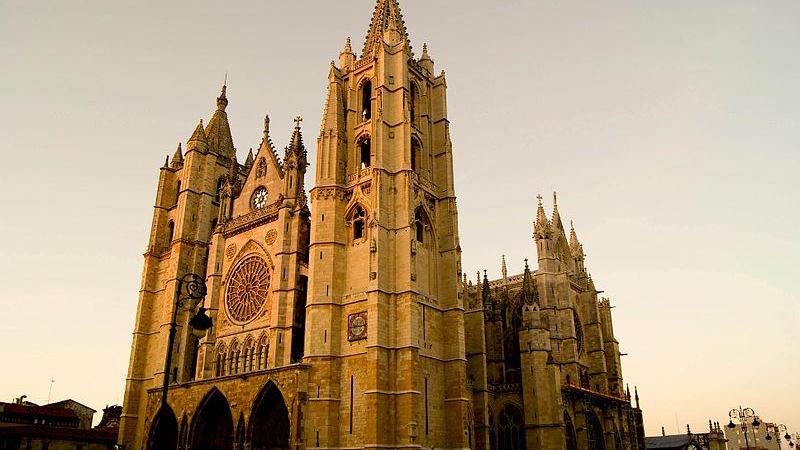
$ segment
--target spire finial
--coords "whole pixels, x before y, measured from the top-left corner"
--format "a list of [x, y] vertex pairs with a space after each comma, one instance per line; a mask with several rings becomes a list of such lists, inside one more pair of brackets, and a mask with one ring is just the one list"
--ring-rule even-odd
[[295, 124], [295, 128], [298, 129], [300, 128], [300, 125], [303, 120], [301, 116], [298, 115], [294, 120]]
[[350, 54], [352, 54], [353, 53], [351, 44], [351, 40], [350, 36], [347, 36], [346, 41], [344, 52]]
[[507, 266], [506, 262], [505, 255], [502, 255], [501, 261], [502, 261], [501, 265], [502, 275], [505, 280], [507, 277]]
[[544, 206], [542, 204], [542, 200], [543, 198], [541, 194], [537, 194], [536, 199], [537, 197], [538, 202], [538, 206], [540, 207]]
[[636, 407], [638, 410], [639, 406], [639, 400], [638, 391], [638, 387], [635, 386], [635, 397]]
[[269, 114], [265, 115], [264, 124], [264, 134], [265, 138], [268, 138], [269, 134], [270, 122]]
[[554, 208], [558, 209], [557, 208], [558, 206], [557, 203], [557, 193], [555, 190], [553, 193]]
[[217, 107], [219, 111], [224, 111], [228, 104], [228, 100], [226, 96], [227, 82], [227, 73], [226, 71], [225, 81], [222, 87], [220, 96], [217, 99]]

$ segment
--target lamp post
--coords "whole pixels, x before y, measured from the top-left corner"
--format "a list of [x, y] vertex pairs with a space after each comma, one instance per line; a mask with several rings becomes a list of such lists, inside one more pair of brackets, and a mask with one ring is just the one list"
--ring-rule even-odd
[[[177, 330], [177, 310], [185, 305], [187, 301], [203, 300], [205, 297], [207, 290], [204, 279], [195, 273], [190, 273], [177, 280], [175, 293], [173, 301], [164, 370], [164, 375], [162, 388], [161, 405], [162, 410], [166, 407], [171, 363], [174, 341]], [[205, 313], [205, 308], [201, 305], [195, 315], [187, 322], [192, 329], [193, 334], [201, 336], [212, 326], [212, 319]], [[189, 306], [193, 309], [194, 305]]]
[[737, 408], [732, 409], [729, 413], [730, 421], [727, 427], [732, 430], [736, 428], [736, 424], [734, 423], [734, 419], [737, 419], [740, 423], [742, 431], [745, 437], [746, 447], [749, 450], [750, 448], [747, 433], [748, 429], [747, 422], [750, 421], [754, 430], [758, 430], [761, 423], [752, 408], [743, 408], [740, 406]]
[[767, 433], [765, 439], [768, 441], [773, 440], [770, 431], [774, 433], [777, 441], [778, 449], [779, 450], [781, 449], [781, 434], [783, 433], [786, 440], [790, 442], [790, 446], [793, 447], [793, 443], [790, 441], [791, 437], [787, 431], [787, 427], [783, 424], [770, 424], [767, 428]]

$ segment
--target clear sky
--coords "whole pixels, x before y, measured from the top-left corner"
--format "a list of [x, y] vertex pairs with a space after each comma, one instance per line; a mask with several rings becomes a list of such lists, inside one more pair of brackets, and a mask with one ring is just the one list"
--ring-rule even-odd
[[[614, 328], [622, 346], [625, 381], [639, 387], [648, 434], [684, 431], [686, 422], [702, 431], [709, 418], [727, 423], [727, 410], [740, 404], [800, 432], [800, 295], [798, 291], [800, 201], [800, 1], [444, 1], [400, 0], [417, 55], [426, 41], [438, 69], [446, 69], [464, 268], [469, 275], [484, 268], [497, 277], [503, 252], [512, 272], [521, 272], [524, 258], [536, 259], [532, 231], [537, 192], [552, 206], [551, 191], [558, 190], [561, 216], [574, 221], [596, 284], [616, 303]], [[208, 120], [227, 70], [230, 123], [240, 158], [260, 141], [264, 113], [270, 113], [275, 145], [287, 145], [294, 115], [302, 114], [307, 143], [314, 144], [323, 106], [329, 61], [337, 58], [348, 34], [359, 52], [373, 10], [374, 0], [321, 1], [59, 2], [0, 0], [0, 191], [4, 192], [0, 229], [0, 401], [23, 395], [44, 403], [53, 378], [52, 399], [73, 398], [97, 408], [121, 402], [142, 265], [160, 166], [180, 141], [186, 142], [200, 117]]]

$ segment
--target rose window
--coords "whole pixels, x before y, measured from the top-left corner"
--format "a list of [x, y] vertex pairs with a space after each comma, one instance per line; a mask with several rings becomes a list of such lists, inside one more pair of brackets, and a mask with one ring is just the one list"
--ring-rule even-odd
[[262, 187], [257, 188], [254, 192], [251, 201], [253, 209], [261, 209], [265, 207], [267, 202], [267, 198], [268, 194], [266, 188]]
[[228, 283], [226, 298], [227, 311], [231, 318], [238, 322], [247, 322], [253, 320], [260, 311], [267, 299], [269, 289], [271, 274], [264, 260], [257, 256], [251, 256], [242, 261], [235, 269]]

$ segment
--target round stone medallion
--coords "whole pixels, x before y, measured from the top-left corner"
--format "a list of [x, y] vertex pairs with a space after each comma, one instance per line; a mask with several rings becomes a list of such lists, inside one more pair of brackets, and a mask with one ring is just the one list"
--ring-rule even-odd
[[277, 231], [273, 229], [271, 229], [266, 233], [265, 238], [265, 242], [269, 245], [271, 245], [276, 241], [277, 237]]

